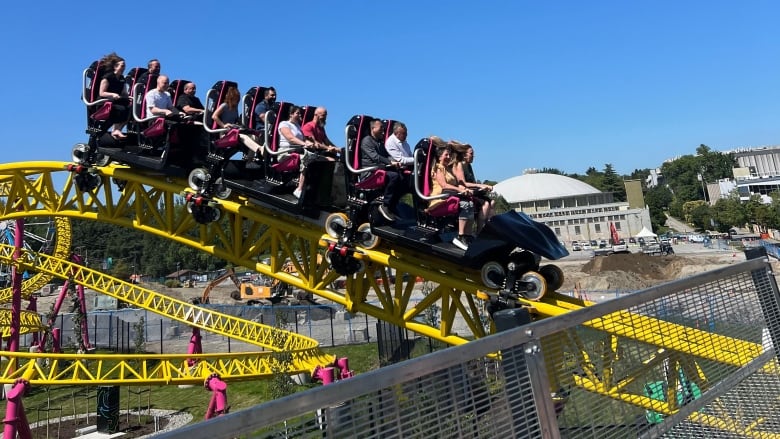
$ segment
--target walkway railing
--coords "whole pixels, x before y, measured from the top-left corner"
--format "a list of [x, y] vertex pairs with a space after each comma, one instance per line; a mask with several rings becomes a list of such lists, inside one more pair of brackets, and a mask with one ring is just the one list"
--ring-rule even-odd
[[631, 294], [556, 317], [544, 319], [451, 348], [170, 432], [158, 437], [192, 439], [248, 435], [252, 437], [469, 438], [603, 438], [706, 437], [710, 439], [742, 437], [780, 438], [780, 376], [774, 347], [780, 340], [780, 308], [778, 288], [766, 257], [749, 250], [754, 259]]

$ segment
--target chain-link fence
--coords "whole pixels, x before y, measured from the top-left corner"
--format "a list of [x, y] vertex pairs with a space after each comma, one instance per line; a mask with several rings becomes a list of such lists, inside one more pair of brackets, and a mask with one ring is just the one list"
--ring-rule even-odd
[[[377, 319], [363, 314], [352, 314], [330, 305], [265, 306], [201, 305], [215, 311], [272, 326], [279, 326], [317, 340], [323, 346], [330, 346], [375, 341]], [[176, 353], [187, 352], [181, 347], [190, 341], [191, 329], [187, 324], [163, 317], [142, 309], [120, 309], [122, 310], [88, 312], [86, 318], [89, 343], [92, 347], [120, 352], [132, 352], [139, 350], [162, 353]], [[200, 331], [205, 352], [213, 352], [236, 351], [256, 350], [256, 347], [207, 331]], [[77, 347], [81, 331], [75, 314], [65, 313], [58, 316], [52, 327], [59, 328], [62, 346], [70, 348]], [[24, 334], [20, 343], [32, 345], [32, 334]], [[213, 350], [205, 348], [211, 344], [215, 345]]]
[[[528, 310], [506, 310], [502, 318], [518, 327], [472, 342], [393, 365], [161, 435], [166, 438], [254, 437], [419, 438], [459, 437], [578, 438], [693, 438], [778, 437], [780, 430], [780, 376], [774, 347], [780, 339], [780, 303], [776, 284], [766, 259], [760, 258], [640, 291], [552, 318], [524, 324], [529, 318]], [[567, 299], [559, 304], [575, 308], [576, 299]]]

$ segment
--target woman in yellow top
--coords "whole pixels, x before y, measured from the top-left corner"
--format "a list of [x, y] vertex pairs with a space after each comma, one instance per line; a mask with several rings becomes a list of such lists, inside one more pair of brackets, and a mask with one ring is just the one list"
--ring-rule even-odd
[[[474, 213], [474, 206], [471, 200], [472, 191], [464, 185], [459, 183], [452, 171], [451, 164], [451, 148], [445, 144], [440, 145], [434, 139], [434, 144], [437, 144], [436, 153], [436, 162], [431, 171], [432, 187], [431, 196], [447, 193], [464, 196], [468, 198], [461, 198], [459, 203], [458, 220], [458, 235], [452, 241], [453, 245], [465, 251], [472, 240], [471, 232], [473, 227]], [[442, 199], [431, 201], [429, 208], [445, 200]]]

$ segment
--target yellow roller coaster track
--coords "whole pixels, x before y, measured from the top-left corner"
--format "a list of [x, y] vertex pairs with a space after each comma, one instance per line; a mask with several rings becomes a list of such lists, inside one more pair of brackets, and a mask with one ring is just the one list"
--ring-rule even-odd
[[[185, 181], [142, 173], [115, 165], [92, 170], [102, 184], [89, 193], [79, 190], [64, 162], [38, 162], [0, 165], [0, 182], [4, 188], [0, 219], [36, 216], [71, 217], [106, 222], [151, 233], [192, 247], [275, 278], [342, 305], [351, 312], [361, 312], [451, 344], [465, 343], [469, 338], [487, 335], [480, 317], [479, 273], [411, 250], [383, 247], [361, 251], [360, 257], [366, 264], [366, 270], [347, 278], [345, 291], [335, 291], [328, 286], [339, 276], [322, 263], [323, 225], [273, 209], [265, 208], [238, 196], [219, 202], [222, 218], [213, 224], [197, 224], [180, 204]], [[286, 372], [299, 371], [327, 361], [314, 346], [294, 343], [292, 334], [279, 344], [258, 325], [210, 311], [148, 291], [54, 257], [41, 255], [18, 262], [20, 266], [48, 274], [79, 273], [74, 280], [94, 289], [186, 323], [252, 343], [268, 343], [269, 349], [290, 351], [294, 359], [288, 364], [260, 360], [272, 353], [250, 354], [179, 355], [170, 360], [154, 356], [110, 357], [65, 356], [54, 359], [60, 365], [47, 372], [37, 364], [47, 355], [5, 353], [16, 367], [5, 367], [0, 383], [24, 376], [34, 383], [64, 383], [199, 382], [212, 371], [240, 379], [280, 368]], [[568, 344], [584, 374], [571, 378], [575, 385], [661, 413], [672, 414], [679, 410], [671, 396], [666, 406], [643, 395], [628, 393], [626, 387], [631, 378], [616, 380], [611, 365], [618, 358], [619, 340], [632, 339], [655, 346], [658, 351], [642, 364], [647, 370], [664, 361], [677, 361], [692, 381], [705, 388], [706, 378], [696, 362], [678, 358], [677, 352], [692, 353], [700, 358], [736, 366], [746, 365], [761, 353], [760, 345], [627, 312], [616, 312], [584, 324], [603, 333], [602, 351], [588, 354], [578, 337], [570, 332]], [[584, 302], [557, 294], [548, 294], [539, 302], [528, 303], [540, 318], [562, 315], [588, 305]], [[431, 281], [435, 286], [419, 304], [411, 302], [416, 279]], [[441, 325], [435, 328], [421, 321], [420, 316], [432, 305], [441, 309]], [[466, 322], [471, 334], [457, 334], [452, 331], [456, 317]], [[0, 247], [0, 259], [10, 261], [11, 246]], [[185, 359], [196, 357], [203, 360], [190, 371]], [[297, 274], [285, 272], [284, 263], [292, 260]], [[386, 267], [396, 270], [395, 283], [389, 282]], [[121, 192], [111, 185], [112, 178], [125, 183]], [[550, 358], [547, 368], [555, 368], [559, 359]], [[99, 371], [86, 364], [99, 359]], [[604, 360], [596, 367], [590, 356]], [[642, 375], [638, 369], [631, 376]], [[381, 282], [374, 277], [379, 271]]]
[[[4, 187], [0, 218], [7, 220], [22, 217], [66, 217], [105, 222], [150, 233], [188, 245], [238, 265], [245, 266], [342, 305], [350, 312], [361, 312], [451, 344], [466, 343], [471, 336], [481, 337], [487, 335], [480, 317], [480, 300], [475, 297], [478, 287], [479, 273], [408, 250], [381, 248], [361, 255], [368, 266], [364, 272], [349, 278], [344, 293], [327, 287], [340, 276], [320, 262], [325, 253], [319, 242], [324, 235], [322, 225], [273, 209], [261, 207], [250, 200], [238, 197], [219, 202], [222, 217], [219, 221], [205, 225], [197, 223], [182, 205], [181, 193], [186, 189], [186, 181], [143, 173], [115, 165], [93, 169], [102, 183], [93, 192], [83, 192], [77, 186], [74, 173], [67, 171], [67, 162], [29, 162], [0, 165], [0, 182]], [[435, 282], [437, 287], [418, 303], [412, 303], [411, 298], [417, 277]], [[436, 328], [422, 322], [421, 314], [434, 304], [440, 308], [441, 326]], [[457, 317], [468, 324], [470, 333], [455, 334], [452, 329]], [[384, 267], [392, 267], [396, 273], [396, 283], [389, 282]], [[295, 264], [296, 274], [285, 272], [284, 265], [289, 260]], [[121, 193], [111, 182], [113, 178], [126, 183]], [[382, 270], [381, 283], [372, 275]], [[374, 293], [369, 304], [369, 290]]]
[[[202, 355], [142, 355], [132, 356], [102, 355], [32, 354], [2, 352], [10, 360], [0, 376], [0, 382], [9, 383], [23, 377], [33, 384], [130, 384], [145, 382], [161, 384], [199, 382], [212, 373], [218, 373], [224, 380], [236, 380], [262, 377], [277, 373], [311, 372], [315, 367], [332, 363], [334, 358], [320, 352], [315, 340], [284, 330], [241, 319], [195, 306], [111, 277], [65, 260], [25, 251], [16, 263], [22, 268], [31, 269], [55, 276], [69, 277], [78, 283], [136, 306], [190, 325], [265, 348], [269, 352]], [[35, 331], [41, 325], [37, 314], [25, 312], [22, 325]], [[13, 246], [0, 244], [0, 260], [12, 262]], [[10, 323], [10, 312], [0, 313], [0, 321], [4, 326]], [[201, 360], [195, 367], [189, 368], [187, 358]], [[42, 357], [54, 363], [46, 367], [40, 365]]]
[[[22, 310], [20, 313], [20, 334], [41, 331], [43, 328], [41, 321], [40, 316], [37, 312]], [[10, 309], [0, 309], [0, 338], [5, 338], [10, 336], [10, 329], [12, 314]]]
[[[70, 255], [72, 239], [70, 219], [63, 217], [53, 217], [55, 229], [54, 240], [54, 244], [51, 248], [51, 255], [60, 259], [67, 259]], [[30, 277], [22, 282], [22, 288], [24, 298], [39, 290], [54, 277], [46, 273], [35, 273]], [[0, 289], [0, 303], [5, 303], [11, 300], [11, 288]], [[0, 186], [0, 198], [7, 198], [12, 186], [5, 183]]]

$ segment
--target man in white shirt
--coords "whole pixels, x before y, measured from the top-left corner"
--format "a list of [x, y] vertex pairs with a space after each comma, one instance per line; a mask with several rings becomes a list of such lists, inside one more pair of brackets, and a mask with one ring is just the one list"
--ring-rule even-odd
[[157, 80], [157, 88], [156, 88], [146, 93], [145, 100], [147, 111], [147, 116], [155, 115], [158, 116], [166, 116], [178, 111], [174, 107], [170, 94], [167, 90], [169, 85], [169, 78], [165, 75], [160, 75]]
[[385, 149], [392, 159], [393, 161], [398, 162], [403, 166], [412, 166], [414, 162], [410, 146], [406, 141], [407, 135], [407, 129], [404, 123], [399, 122], [395, 122], [392, 128], [394, 133], [385, 141]]

